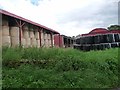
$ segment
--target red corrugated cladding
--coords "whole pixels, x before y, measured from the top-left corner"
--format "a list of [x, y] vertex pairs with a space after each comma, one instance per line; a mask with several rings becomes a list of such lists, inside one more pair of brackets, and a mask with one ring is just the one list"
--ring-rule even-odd
[[54, 45], [57, 47], [63, 47], [63, 36], [59, 35], [55, 35], [54, 38]]

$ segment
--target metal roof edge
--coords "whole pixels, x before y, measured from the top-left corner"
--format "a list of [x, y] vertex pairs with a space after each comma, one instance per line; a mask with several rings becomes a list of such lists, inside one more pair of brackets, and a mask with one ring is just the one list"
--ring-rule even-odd
[[0, 13], [3, 14], [16, 18], [24, 21], [37, 26], [44, 28], [48, 30], [57, 34], [58, 34], [60, 33], [56, 31], [43, 25], [37, 23], [30, 20], [24, 18], [20, 16], [14, 14], [2, 9], [0, 9]]

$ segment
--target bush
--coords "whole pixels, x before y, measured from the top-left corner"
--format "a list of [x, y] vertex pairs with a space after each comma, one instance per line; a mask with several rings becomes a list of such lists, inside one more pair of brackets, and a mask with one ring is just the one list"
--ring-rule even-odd
[[3, 76], [2, 74], [3, 87], [6, 88], [10, 87], [15, 88], [19, 87], [26, 88], [107, 88], [116, 87], [118, 84], [118, 65], [119, 67], [118, 60], [118, 48], [111, 49], [107, 50], [108, 49], [101, 51], [96, 51], [84, 52], [72, 49], [51, 48], [47, 49], [48, 48], [39, 48], [41, 49], [35, 48], [19, 48], [21, 47], [15, 48], [11, 48], [5, 47], [4, 46], [2, 55], [3, 57]]

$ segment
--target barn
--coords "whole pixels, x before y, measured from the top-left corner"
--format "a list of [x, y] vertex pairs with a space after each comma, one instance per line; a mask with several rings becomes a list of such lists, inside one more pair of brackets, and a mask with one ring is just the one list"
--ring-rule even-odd
[[87, 51], [92, 50], [102, 50], [106, 48], [120, 47], [120, 30], [108, 30], [104, 28], [97, 28], [95, 29], [94, 29], [88, 33], [87, 34], [83, 34], [76, 38], [76, 45], [75, 43], [74, 48], [77, 48], [78, 49]]
[[60, 35], [59, 33], [59, 35], [57, 34], [55, 35], [54, 36], [54, 45], [57, 47], [65, 47], [63, 48], [73, 47], [74, 39], [73, 37], [68, 36], [64, 35]]
[[0, 26], [0, 46], [5, 46], [14, 47], [18, 46], [27, 47], [25, 48], [30, 47], [53, 47], [54, 45], [54, 36], [55, 34], [59, 34], [60, 33], [52, 29], [42, 25], [29, 20], [22, 17], [18, 16], [14, 14], [4, 10], [0, 10], [0, 14], [2, 17], [1, 16], [2, 22]]

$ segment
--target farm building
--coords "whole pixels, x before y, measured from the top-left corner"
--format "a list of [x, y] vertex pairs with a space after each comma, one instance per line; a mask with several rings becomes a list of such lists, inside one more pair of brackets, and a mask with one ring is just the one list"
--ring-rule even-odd
[[0, 46], [5, 46], [14, 47], [18, 46], [29, 47], [53, 47], [54, 45], [54, 36], [55, 34], [59, 34], [60, 33], [56, 31], [47, 27], [31, 21], [27, 19], [21, 17], [11, 13], [4, 10], [0, 10], [0, 13], [2, 17], [1, 16], [2, 20], [2, 24], [0, 26], [0, 38], [3, 38], [1, 39], [0, 40]]
[[95, 49], [100, 50], [102, 50], [106, 48], [119, 47], [120, 47], [120, 30], [109, 30], [102, 28], [97, 28], [93, 30], [87, 34], [83, 34], [76, 38], [76, 45], [75, 43], [74, 48], [77, 48], [78, 49], [87, 51], [92, 50], [97, 50]]
[[60, 35], [57, 34], [55, 35], [54, 36], [54, 43], [56, 47], [65, 47], [65, 48], [69, 47], [73, 47], [74, 39], [74, 38], [68, 36], [62, 35], [58, 34]]

